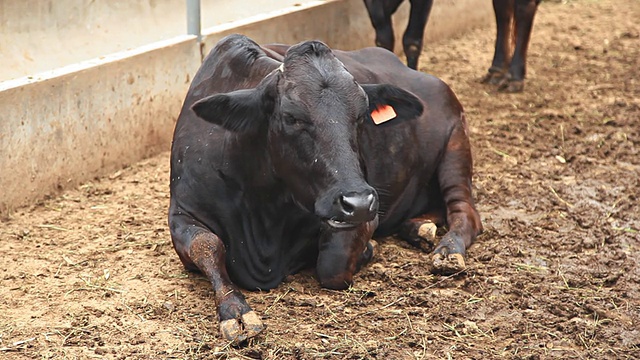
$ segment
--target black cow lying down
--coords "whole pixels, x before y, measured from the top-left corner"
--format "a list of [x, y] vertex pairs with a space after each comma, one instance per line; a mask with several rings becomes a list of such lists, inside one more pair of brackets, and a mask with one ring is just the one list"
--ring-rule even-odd
[[321, 286], [341, 290], [352, 284], [354, 274], [373, 257], [372, 236], [384, 236], [396, 233], [413, 244], [433, 244], [436, 225], [448, 225], [448, 230], [434, 250], [434, 270], [448, 272], [463, 270], [465, 250], [483, 229], [471, 196], [472, 160], [464, 112], [453, 91], [440, 80], [405, 67], [393, 53], [378, 47], [349, 52], [332, 50], [319, 41], [307, 41], [290, 47], [282, 45], [261, 46], [244, 36], [232, 35], [221, 40], [204, 61], [189, 90], [176, 126], [172, 145], [169, 222], [174, 247], [186, 269], [203, 271], [213, 286], [222, 335], [238, 343], [261, 332], [265, 326], [246, 302], [239, 288], [265, 290], [277, 287], [287, 275], [314, 265]]

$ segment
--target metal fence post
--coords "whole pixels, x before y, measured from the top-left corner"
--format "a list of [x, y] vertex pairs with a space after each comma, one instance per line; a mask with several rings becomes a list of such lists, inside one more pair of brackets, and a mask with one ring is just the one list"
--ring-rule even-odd
[[187, 30], [188, 34], [197, 36], [197, 41], [199, 45], [200, 57], [201, 63], [204, 59], [204, 43], [202, 42], [201, 23], [201, 4], [200, 0], [186, 0], [187, 10]]
[[200, 0], [186, 0], [187, 8], [187, 28], [188, 34], [197, 36], [199, 43], [201, 40], [201, 7]]

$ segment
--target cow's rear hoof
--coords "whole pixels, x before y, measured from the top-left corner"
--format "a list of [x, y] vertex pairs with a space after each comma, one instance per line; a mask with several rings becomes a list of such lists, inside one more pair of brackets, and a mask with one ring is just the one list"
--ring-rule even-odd
[[412, 219], [404, 223], [398, 235], [409, 244], [424, 252], [430, 253], [434, 248], [434, 247], [437, 242], [436, 236], [437, 226], [433, 221], [421, 219]]
[[440, 274], [445, 275], [450, 275], [460, 273], [466, 270], [466, 265], [463, 254], [456, 253], [445, 255], [437, 253], [433, 255], [432, 269], [432, 273]]
[[498, 91], [506, 93], [518, 93], [523, 92], [524, 88], [524, 81], [520, 80], [508, 80], [510, 81], [505, 81], [499, 84]]
[[502, 83], [505, 79], [507, 76], [506, 77], [506, 72], [502, 70], [496, 70], [490, 69], [484, 76], [479, 79], [479, 82], [485, 84], [498, 85]]
[[430, 243], [431, 246], [436, 243], [436, 239], [437, 225], [430, 221], [428, 221], [424, 223], [418, 228], [418, 236], [423, 239]]
[[257, 314], [253, 311], [249, 311], [241, 316], [241, 319], [228, 319], [220, 322], [220, 330], [224, 338], [236, 345], [240, 345], [249, 339], [257, 335], [264, 330], [265, 327]]

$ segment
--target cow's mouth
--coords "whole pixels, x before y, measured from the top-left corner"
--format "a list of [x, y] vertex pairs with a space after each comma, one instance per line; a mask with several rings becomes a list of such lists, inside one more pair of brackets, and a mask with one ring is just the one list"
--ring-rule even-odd
[[356, 223], [341, 221], [334, 219], [327, 219], [327, 224], [332, 227], [338, 229], [344, 229], [353, 228], [359, 225], [360, 225], [360, 223]]

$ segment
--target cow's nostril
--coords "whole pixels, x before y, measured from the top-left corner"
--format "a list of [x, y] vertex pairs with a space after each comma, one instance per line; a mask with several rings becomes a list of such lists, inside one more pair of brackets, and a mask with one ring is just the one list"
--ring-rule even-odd
[[344, 196], [340, 196], [340, 204], [341, 202], [343, 212], [348, 215], [352, 215], [356, 207], [356, 204], [353, 197], [346, 196], [342, 195]]
[[342, 214], [350, 218], [347, 220], [359, 222], [371, 220], [372, 214], [377, 213], [377, 201], [374, 193], [368, 193], [366, 194], [349, 194], [340, 196], [340, 205]]
[[370, 194], [368, 197], [369, 207], [369, 212], [377, 212], [377, 203], [374, 194]]

